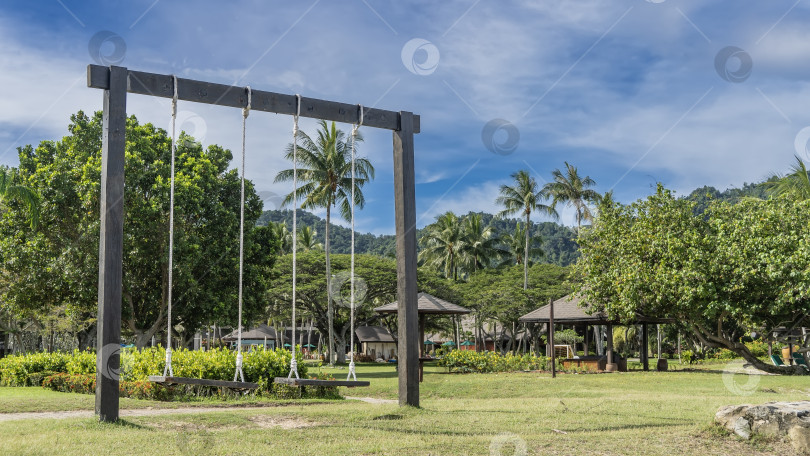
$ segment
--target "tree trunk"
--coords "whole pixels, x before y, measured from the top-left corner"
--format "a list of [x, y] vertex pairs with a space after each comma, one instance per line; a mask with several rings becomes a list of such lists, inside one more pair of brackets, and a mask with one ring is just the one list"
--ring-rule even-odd
[[530, 211], [526, 211], [525, 244], [523, 263], [524, 261], [524, 282], [523, 289], [527, 291], [528, 281], [528, 266], [529, 246], [530, 224]]
[[328, 345], [327, 349], [328, 359], [328, 363], [330, 366], [334, 365], [333, 357], [334, 359], [335, 342], [333, 316], [333, 311], [334, 313], [331, 291], [331, 274], [330, 249], [329, 228], [331, 216], [331, 201], [327, 204], [326, 211], [325, 242], [326, 285], [327, 289], [327, 297], [328, 301], [327, 305], [328, 323]]
[[713, 348], [726, 348], [736, 353], [757, 369], [770, 373], [786, 375], [808, 375], [810, 372], [800, 365], [781, 366], [777, 366], [763, 362], [752, 354], [744, 344], [740, 342], [734, 342], [712, 334], [702, 329], [699, 325], [693, 324], [692, 327], [694, 333], [701, 343]]

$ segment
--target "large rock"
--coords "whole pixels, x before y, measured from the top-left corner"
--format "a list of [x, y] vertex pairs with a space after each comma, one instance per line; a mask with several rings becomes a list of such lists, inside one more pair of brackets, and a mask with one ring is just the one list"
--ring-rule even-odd
[[748, 438], [754, 434], [777, 436], [788, 435], [795, 449], [801, 453], [810, 453], [810, 401], [801, 401], [797, 402], [772, 402], [759, 405], [735, 405], [721, 407], [716, 414], [715, 421], [742, 438]]

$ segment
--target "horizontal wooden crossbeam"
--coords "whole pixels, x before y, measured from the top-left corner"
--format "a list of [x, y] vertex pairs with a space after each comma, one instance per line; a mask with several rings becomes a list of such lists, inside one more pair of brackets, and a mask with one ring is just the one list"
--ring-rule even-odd
[[222, 387], [234, 389], [255, 389], [259, 387], [258, 383], [248, 382], [241, 382], [220, 380], [204, 379], [179, 377], [157, 376], [149, 376], [149, 381], [166, 385], [174, 385], [179, 384], [205, 386], [218, 387]]
[[330, 387], [334, 386], [355, 387], [370, 386], [370, 381], [353, 381], [331, 380], [303, 379], [280, 377], [275, 377], [274, 383], [298, 387], [299, 386], [325, 386]]
[[[240, 108], [247, 106], [247, 87], [231, 86], [177, 77], [178, 100]], [[301, 97], [300, 116], [350, 124], [356, 123], [360, 120], [359, 105], [342, 103], [305, 97]], [[127, 81], [127, 92], [137, 94], [167, 98], [172, 98], [174, 94], [174, 85], [173, 76], [128, 70]], [[296, 115], [297, 103], [295, 95], [275, 93], [251, 88], [251, 110], [290, 115]], [[363, 107], [363, 126], [399, 131], [401, 127], [401, 116], [399, 112]], [[110, 67], [89, 64], [87, 68], [87, 84], [89, 88], [109, 89], [110, 82]], [[418, 115], [413, 115], [414, 134], [420, 132], [420, 119]]]

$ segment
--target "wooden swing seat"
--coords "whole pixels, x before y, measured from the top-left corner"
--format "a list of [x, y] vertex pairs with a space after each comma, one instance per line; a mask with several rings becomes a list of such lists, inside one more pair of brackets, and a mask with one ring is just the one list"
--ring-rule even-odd
[[148, 378], [150, 382], [157, 383], [168, 386], [180, 384], [187, 385], [209, 386], [214, 387], [223, 387], [238, 390], [247, 390], [256, 389], [260, 386], [256, 383], [248, 382], [241, 382], [220, 380], [204, 379], [180, 377], [154, 376], [149, 376]]
[[302, 379], [281, 377], [275, 377], [274, 383], [279, 384], [283, 384], [294, 387], [307, 386], [329, 386], [358, 387], [370, 386], [370, 381], [364, 381], [334, 380]]

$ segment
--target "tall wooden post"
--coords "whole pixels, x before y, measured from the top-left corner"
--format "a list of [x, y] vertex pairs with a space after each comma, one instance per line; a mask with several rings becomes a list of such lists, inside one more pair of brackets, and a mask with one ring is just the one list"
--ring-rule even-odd
[[396, 226], [398, 319], [398, 394], [400, 406], [409, 405], [419, 407], [419, 338], [417, 296], [417, 264], [415, 190], [414, 151], [414, 126], [412, 113], [403, 111], [400, 115], [400, 128], [393, 133], [393, 149]]
[[607, 364], [613, 364], [614, 360], [613, 334], [613, 325], [608, 323], [607, 328]]
[[649, 343], [648, 340], [648, 326], [646, 322], [642, 324], [642, 340], [640, 353], [640, 357], [643, 364], [643, 371], [649, 371], [648, 348]]
[[109, 88], [104, 91], [103, 110], [103, 132], [100, 209], [100, 230], [97, 339], [97, 363], [95, 409], [100, 421], [113, 422], [119, 418], [119, 383], [122, 279], [125, 147], [127, 68], [111, 66], [109, 74]]
[[550, 309], [549, 320], [549, 324], [548, 331], [549, 343], [551, 350], [551, 360], [552, 378], [556, 378], [556, 355], [554, 345], [554, 306], [553, 299], [550, 299], [549, 302]]

